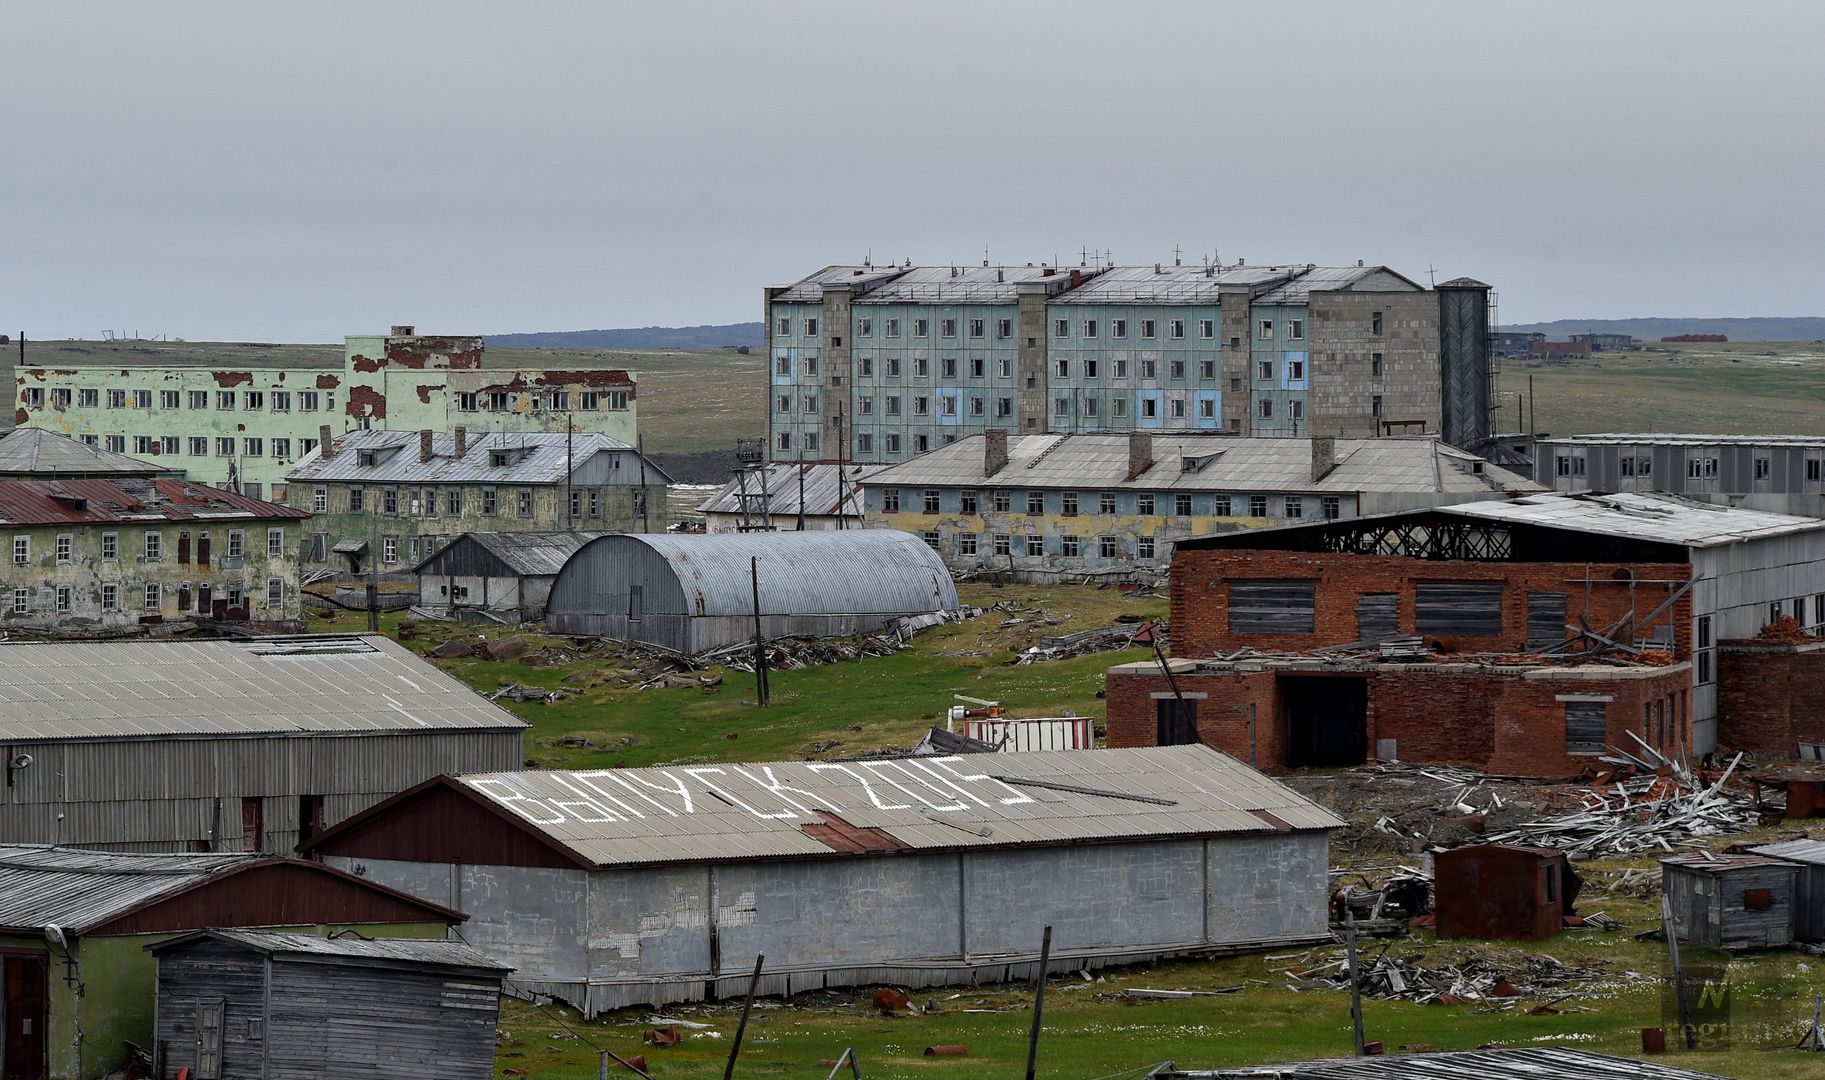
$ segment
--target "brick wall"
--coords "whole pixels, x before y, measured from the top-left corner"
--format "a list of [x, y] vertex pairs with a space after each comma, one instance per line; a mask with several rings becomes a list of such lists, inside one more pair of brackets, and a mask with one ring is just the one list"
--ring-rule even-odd
[[[1526, 645], [1526, 594], [1531, 591], [1567, 593], [1567, 620], [1574, 625], [1583, 613], [1594, 630], [1613, 624], [1633, 606], [1643, 617], [1664, 601], [1672, 589], [1664, 585], [1637, 585], [1631, 590], [1619, 576], [1626, 568], [1636, 579], [1685, 580], [1691, 576], [1689, 564], [1638, 564], [1438, 562], [1405, 557], [1250, 550], [1183, 550], [1175, 551], [1172, 566], [1171, 599], [1175, 655], [1201, 657], [1252, 647], [1282, 651], [1303, 651], [1359, 640], [1355, 605], [1362, 594], [1396, 593], [1400, 632], [1413, 634], [1416, 582], [1505, 582], [1501, 635], [1443, 640], [1446, 652], [1522, 652]], [[1228, 629], [1227, 583], [1244, 580], [1312, 581], [1316, 586], [1316, 616], [1311, 634], [1232, 635]], [[1691, 613], [1689, 592], [1656, 621], [1673, 627], [1676, 659], [1689, 658]], [[1592, 580], [1587, 604], [1586, 575]]]
[[1756, 641], [1721, 641], [1718, 660], [1718, 739], [1720, 747], [1775, 753], [1789, 758], [1796, 755], [1798, 741], [1825, 742], [1825, 714], [1817, 706], [1825, 697], [1825, 642], [1804, 644], [1771, 643]]
[[[1379, 739], [1395, 739], [1401, 760], [1462, 765], [1500, 774], [1543, 776], [1571, 775], [1594, 763], [1594, 756], [1565, 752], [1565, 696], [1607, 696], [1608, 744], [1636, 752], [1630, 731], [1673, 756], [1690, 746], [1690, 666], [1678, 664], [1659, 668], [1504, 669], [1377, 666], [1355, 676], [1369, 679], [1368, 748], [1372, 754]], [[1179, 689], [1197, 701], [1199, 739], [1239, 759], [1266, 768], [1283, 767], [1286, 722], [1277, 671], [1235, 671], [1179, 675]], [[1110, 747], [1155, 745], [1158, 695], [1171, 692], [1164, 675], [1116, 670], [1107, 679], [1107, 736]], [[1311, 676], [1314, 672], [1289, 670], [1288, 676]], [[1818, 666], [1825, 677], [1825, 651]]]

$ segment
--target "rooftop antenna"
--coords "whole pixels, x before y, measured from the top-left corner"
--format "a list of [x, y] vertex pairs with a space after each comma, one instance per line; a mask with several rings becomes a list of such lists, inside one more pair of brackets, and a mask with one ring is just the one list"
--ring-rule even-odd
[[1080, 266], [1088, 266], [1088, 251], [1087, 246], [1082, 246], [1080, 249]]
[[1182, 251], [1180, 246], [1175, 244], [1174, 250], [1175, 258], [1175, 266], [1182, 266]]
[[864, 267], [872, 267], [872, 250], [870, 247], [865, 254]]
[[987, 268], [990, 264], [990, 248], [988, 244], [985, 244], [984, 249], [983, 266]]
[[1429, 284], [1434, 287], [1436, 287], [1436, 273], [1434, 267], [1429, 263], [1427, 270], [1429, 278]]

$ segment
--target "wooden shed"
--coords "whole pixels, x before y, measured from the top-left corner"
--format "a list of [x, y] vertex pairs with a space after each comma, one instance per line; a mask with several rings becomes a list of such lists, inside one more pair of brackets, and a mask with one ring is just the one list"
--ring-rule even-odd
[[509, 969], [459, 942], [316, 935], [247, 930], [206, 930], [146, 946], [157, 956], [156, 1038], [163, 1076], [187, 1069], [194, 1080], [363, 1080], [383, 1075], [483, 1080], [492, 1076], [501, 985]]
[[1565, 916], [1571, 914], [1581, 883], [1563, 852], [1547, 848], [1512, 845], [1487, 844], [1461, 847], [1437, 855], [1434, 878], [1436, 931], [1439, 937], [1468, 937], [1516, 940], [1535, 940], [1553, 936], [1563, 928]]
[[1717, 949], [1748, 949], [1782, 947], [1793, 943], [1795, 931], [1795, 898], [1799, 868], [1794, 863], [1761, 855], [1731, 854], [1711, 856], [1696, 853], [1662, 858], [1664, 895], [1668, 898], [1680, 940]]
[[1794, 934], [1798, 940], [1808, 942], [1825, 942], [1825, 839], [1800, 838], [1793, 840], [1751, 848], [1748, 853], [1779, 859], [1794, 864], [1798, 871], [1796, 878]]

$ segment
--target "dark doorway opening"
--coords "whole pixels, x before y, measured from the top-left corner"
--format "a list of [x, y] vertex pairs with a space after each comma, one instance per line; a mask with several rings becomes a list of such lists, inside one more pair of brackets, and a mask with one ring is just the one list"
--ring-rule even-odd
[[48, 975], [48, 957], [47, 953], [10, 950], [0, 954], [0, 966], [3, 970], [5, 1035], [0, 1062], [0, 1076], [7, 1080], [40, 1080], [47, 1075]]
[[1194, 744], [1200, 742], [1197, 727], [1197, 700], [1188, 698], [1182, 702], [1172, 697], [1156, 698], [1156, 743], [1161, 746]]
[[1279, 682], [1287, 723], [1286, 764], [1290, 766], [1348, 766], [1364, 764], [1367, 754], [1367, 725], [1368, 681], [1365, 677], [1320, 676], [1312, 677], [1282, 677]]

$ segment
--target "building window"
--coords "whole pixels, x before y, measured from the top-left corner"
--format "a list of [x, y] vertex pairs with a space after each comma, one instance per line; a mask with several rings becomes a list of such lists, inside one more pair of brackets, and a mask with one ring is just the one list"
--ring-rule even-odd
[[220, 457], [233, 457], [235, 452], [235, 441], [233, 437], [217, 437], [216, 442], [216, 455]]
[[940, 541], [940, 535], [938, 531], [934, 530], [921, 531], [921, 538], [928, 546], [934, 550], [938, 550]]
[[1302, 319], [1292, 319], [1288, 321], [1288, 331], [1287, 336], [1289, 340], [1303, 340], [1305, 336], [1305, 321]]
[[1082, 337], [1086, 339], [1095, 339], [1098, 335], [1098, 330], [1097, 321], [1093, 319], [1087, 319], [1082, 321]]
[[1054, 320], [1054, 337], [1059, 338], [1064, 338], [1068, 337], [1069, 327], [1069, 320], [1063, 318]]
[[929, 320], [922, 318], [913, 319], [913, 336], [922, 339], [929, 336]]
[[248, 437], [243, 439], [243, 452], [246, 457], [263, 457], [263, 439], [256, 437]]
[[101, 587], [101, 606], [104, 611], [119, 611], [119, 585], [114, 583], [104, 583]]
[[959, 493], [960, 513], [966, 515], [973, 515], [978, 513], [978, 492], [974, 490], [964, 490]]
[[1169, 399], [1168, 403], [1169, 407], [1169, 415], [1174, 418], [1182, 419], [1185, 415], [1185, 402], [1182, 397], [1175, 395]]
[[985, 400], [980, 396], [972, 396], [970, 399], [970, 415], [979, 417], [985, 415]]
[[1169, 320], [1169, 337], [1176, 339], [1182, 339], [1185, 335], [1185, 324], [1183, 320], [1179, 319]]
[[80, 407], [89, 408], [96, 408], [99, 403], [99, 390], [92, 389], [78, 389], [77, 394], [77, 400]]
[[114, 561], [118, 559], [119, 555], [118, 533], [106, 532], [101, 535], [101, 541], [100, 545], [101, 557], [104, 561]]
[[996, 416], [1004, 418], [1012, 416], [1012, 398], [1003, 396], [996, 399]]
[[144, 586], [143, 597], [143, 609], [155, 612], [161, 610], [161, 587], [159, 583], [148, 583]]
[[1006, 357], [997, 359], [997, 377], [1004, 379], [1012, 378], [1012, 360]]
[[870, 396], [862, 396], [857, 399], [857, 412], [861, 415], [872, 415], [874, 411], [873, 404], [873, 398]]
[[1200, 338], [1208, 340], [1214, 338], [1214, 321], [1209, 319], [1203, 319], [1199, 321], [1199, 332]]
[[1158, 418], [1158, 409], [1159, 403], [1158, 399], [1151, 397], [1144, 397], [1139, 400], [1140, 410], [1140, 417], [1149, 419]]
[[525, 487], [516, 491], [517, 499], [517, 510], [519, 518], [531, 518], [533, 514], [533, 492]]
[[1694, 656], [1697, 683], [1703, 685], [1713, 681], [1713, 648], [1712, 615], [1703, 615], [1696, 619], [1695, 645]]
[[348, 507], [350, 512], [361, 512], [365, 509], [364, 488], [355, 485], [348, 490]]
[[1080, 504], [1079, 493], [1074, 491], [1061, 492], [1061, 513], [1066, 516], [1074, 516], [1078, 514]]
[[284, 530], [281, 526], [267, 529], [267, 552], [270, 557], [281, 557], [284, 553]]
[[1111, 337], [1119, 339], [1127, 337], [1127, 327], [1125, 319], [1112, 319], [1110, 325]]
[[588, 509], [587, 513], [590, 518], [600, 518], [600, 514], [601, 492], [597, 489], [591, 488], [588, 493]]
[[382, 490], [382, 512], [386, 514], [397, 514], [399, 505], [398, 492], [396, 488], [389, 487]]
[[1042, 491], [1028, 491], [1026, 495], [1026, 514], [1031, 515], [1039, 515], [1044, 513], [1044, 495]]
[[998, 533], [992, 535], [992, 554], [999, 556], [1011, 556], [1011, 538], [1009, 534]]
[[873, 333], [873, 322], [871, 317], [864, 316], [857, 319], [858, 336], [867, 337], [872, 337]]
[[957, 376], [957, 362], [955, 357], [947, 357], [941, 359], [941, 373], [943, 378], [948, 379], [955, 379]]
[[1035, 534], [1026, 534], [1025, 539], [1025, 552], [1028, 557], [1036, 558], [1045, 556], [1045, 544], [1043, 535]]
[[150, 531], [144, 534], [144, 561], [149, 562], [159, 562], [162, 558], [162, 533]]
[[[152, 391], [143, 389], [133, 390], [133, 406], [137, 409], [150, 409], [152, 405]], [[38, 404], [43, 403], [40, 397]]]
[[148, 455], [155, 452], [155, 440], [151, 436], [137, 435], [134, 438], [134, 453], [142, 455]]
[[957, 320], [954, 318], [946, 318], [941, 320], [941, 336], [945, 338], [955, 338], [957, 335]]
[[1144, 319], [1140, 321], [1140, 336], [1145, 339], [1153, 339], [1156, 335], [1156, 322], [1152, 319]]
[[1260, 419], [1271, 419], [1273, 416], [1273, 403], [1271, 399], [1263, 398], [1257, 402], [1257, 414]]
[[1116, 513], [1116, 495], [1112, 492], [1100, 492], [1098, 496], [1098, 512], [1103, 515], [1112, 515]]
[[1565, 701], [1565, 742], [1566, 752], [1575, 754], [1602, 753], [1607, 741], [1607, 702], [1601, 700], [1591, 701]]
[[806, 318], [804, 332], [806, 336], [815, 336], [818, 332], [818, 320], [815, 318]]
[[1225, 494], [1212, 495], [1212, 516], [1226, 517], [1231, 515], [1232, 502], [1230, 496]]
[[1174, 498], [1174, 516], [1181, 517], [1190, 517], [1193, 512], [1193, 501], [1190, 493], [1175, 493]]
[[1321, 514], [1324, 519], [1329, 520], [1339, 519], [1341, 515], [1340, 498], [1336, 496], [1321, 496]]
[[1382, 311], [1373, 311], [1371, 318], [1371, 334], [1377, 336], [1382, 335], [1384, 326], [1383, 315]]
[[227, 557], [245, 557], [245, 535], [243, 530], [237, 529], [232, 529], [227, 531]]
[[885, 400], [886, 415], [891, 416], [897, 416], [901, 414], [901, 400], [899, 396], [895, 395], [888, 395]]
[[383, 536], [383, 561], [387, 563], [394, 563], [398, 561], [398, 537], [394, 535]]
[[317, 485], [313, 488], [312, 501], [312, 509], [314, 513], [325, 513], [327, 509], [327, 487], [323, 485]]
[[12, 613], [17, 614], [25, 614], [29, 612], [29, 608], [31, 593], [27, 588], [15, 588], [13, 592]]
[[267, 601], [269, 605], [281, 605], [283, 600], [283, 584], [281, 579], [274, 578], [268, 580], [267, 593]]
[[28, 565], [30, 560], [30, 536], [18, 535], [13, 538], [13, 564], [17, 566]]
[[1136, 514], [1141, 515], [1151, 515], [1155, 513], [1155, 495], [1150, 492], [1141, 492], [1136, 495]]
[[1262, 340], [1271, 340], [1274, 336], [1274, 322], [1270, 319], [1262, 319], [1258, 321], [1258, 338]]
[[1304, 407], [1304, 400], [1296, 398], [1289, 401], [1289, 419], [1297, 421], [1303, 419]]
[[1288, 378], [1295, 381], [1305, 379], [1305, 361], [1298, 359], [1293, 359], [1289, 358], [1287, 362], [1288, 366]]
[[901, 438], [899, 434], [895, 433], [888, 433], [885, 438], [885, 451], [890, 455], [896, 455], [900, 453], [901, 449]]
[[1555, 461], [1556, 475], [1563, 477], [1581, 477], [1586, 475], [1586, 459], [1580, 456], [1560, 454], [1556, 456]]
[[485, 487], [482, 491], [482, 513], [487, 516], [495, 516], [498, 511], [498, 495], [496, 489]]
[[1769, 478], [1771, 474], [1771, 460], [1767, 457], [1755, 457], [1754, 462], [1754, 479], [1759, 480], [1764, 480]]
[[998, 339], [1006, 339], [1012, 337], [1012, 320], [1004, 318], [997, 321], [997, 333], [996, 335]]
[[1806, 479], [1810, 482], [1819, 482], [1825, 473], [1825, 463], [1818, 459], [1807, 459], [1806, 464]]
[[882, 492], [882, 509], [884, 513], [896, 513], [900, 511], [901, 505], [901, 494], [898, 488], [885, 488]]
[[73, 536], [69, 534], [58, 534], [55, 539], [55, 557], [57, 564], [66, 565], [72, 562], [73, 554]]
[[177, 436], [164, 436], [159, 441], [159, 452], [174, 455], [181, 453], [181, 438]]
[[[209, 390], [193, 390], [188, 393], [189, 405], [192, 409], [207, 409], [209, 405]], [[94, 390], [84, 390], [84, 394], [94, 394]]]
[[923, 512], [927, 514], [936, 514], [940, 512], [941, 494], [939, 489], [925, 489], [922, 496]]
[[1169, 362], [1169, 378], [1176, 380], [1182, 380], [1185, 375], [1185, 361], [1181, 359], [1175, 359]]
[[291, 440], [287, 438], [273, 438], [271, 443], [272, 456], [283, 461], [291, 457]]
[[885, 321], [885, 336], [892, 338], [898, 338], [901, 332], [900, 319], [896, 318], [887, 318]]
[[1383, 354], [1379, 352], [1371, 353], [1371, 375], [1374, 377], [1380, 377], [1383, 373]]
[[[298, 408], [303, 411], [319, 411], [319, 394], [315, 391], [298, 391]], [[474, 411], [472, 407], [470, 411]]]
[[1066, 535], [1060, 537], [1060, 556], [1074, 558], [1080, 555], [1080, 537], [1073, 535]]
[[1258, 494], [1249, 496], [1249, 516], [1257, 518], [1264, 518], [1268, 516], [1268, 501], [1267, 496]]
[[913, 406], [913, 415], [918, 416], [929, 415], [929, 398], [925, 396], [914, 396], [912, 400]]
[[1001, 513], [1011, 512], [1011, 492], [1004, 490], [994, 490], [992, 494], [992, 507], [994, 512]]
[[1288, 519], [1303, 518], [1303, 499], [1299, 496], [1285, 496], [1284, 501], [1284, 517]]
[[1383, 415], [1382, 398], [1379, 394], [1371, 397], [1371, 416], [1378, 418]]
[[805, 396], [803, 404], [803, 412], [808, 413], [814, 413], [818, 412], [818, 396], [814, 394]]
[[872, 357], [863, 357], [858, 358], [859, 372], [859, 377], [872, 377], [874, 373]]
[[960, 555], [969, 556], [974, 556], [978, 554], [978, 536], [973, 533], [962, 533], [957, 536], [958, 551]]

